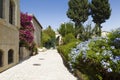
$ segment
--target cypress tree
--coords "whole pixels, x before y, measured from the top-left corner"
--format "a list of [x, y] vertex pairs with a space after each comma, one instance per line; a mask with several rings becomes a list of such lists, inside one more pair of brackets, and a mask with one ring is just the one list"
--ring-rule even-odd
[[91, 13], [93, 20], [94, 24], [95, 22], [97, 27], [98, 26], [99, 33], [98, 31], [99, 36], [101, 36], [101, 27], [102, 29], [101, 24], [104, 23], [108, 18], [109, 20], [110, 14], [111, 16], [111, 11], [110, 7], [109, 0], [92, 0], [91, 5]]
[[[69, 8], [67, 12], [68, 19], [69, 17], [74, 23], [75, 21], [76, 30], [80, 30], [79, 31], [80, 32], [83, 31], [82, 28], [83, 30], [82, 26], [83, 28], [82, 23], [83, 23], [88, 19], [89, 13], [89, 4], [88, 0], [69, 0], [68, 4]], [[79, 32], [77, 31], [75, 31], [77, 32]]]

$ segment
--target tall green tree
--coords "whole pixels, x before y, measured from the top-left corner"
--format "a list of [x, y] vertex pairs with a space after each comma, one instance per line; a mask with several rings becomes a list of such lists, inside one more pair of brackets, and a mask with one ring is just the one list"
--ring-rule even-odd
[[[82, 27], [82, 23], [83, 23], [88, 19], [89, 13], [89, 4], [88, 0], [69, 0], [68, 4], [69, 8], [67, 12], [68, 19], [69, 17], [74, 23], [75, 21], [76, 31], [77, 32], [79, 32], [84, 31], [80, 29], [84, 29], [80, 27]], [[79, 30], [80, 31], [78, 31], [78, 30]]]
[[75, 35], [75, 28], [73, 23], [69, 22], [67, 23], [61, 24], [61, 25], [57, 31], [64, 37], [66, 37], [64, 36], [70, 33], [73, 33], [71, 34]]
[[52, 26], [48, 26], [44, 31], [46, 33], [51, 37], [49, 38], [55, 38], [55, 31], [50, 27]]
[[85, 28], [83, 29], [85, 30], [82, 37], [83, 37], [84, 42], [85, 41], [91, 38], [92, 38], [93, 34], [93, 27], [92, 29], [91, 24], [87, 24]]
[[61, 24], [58, 30], [57, 28], [57, 30], [59, 33], [60, 34], [64, 37], [66, 33], [66, 26], [65, 28], [66, 24], [65, 23], [63, 24]]
[[100, 37], [101, 35], [101, 27], [102, 29], [101, 24], [104, 23], [108, 18], [109, 20], [110, 14], [111, 16], [111, 11], [110, 7], [109, 0], [92, 0], [91, 5], [91, 13], [93, 20], [94, 24], [95, 22], [97, 27], [98, 26], [99, 33], [98, 33]]
[[42, 36], [42, 40], [43, 46], [47, 48], [54, 47], [55, 47], [55, 33], [53, 29], [52, 30], [51, 26], [49, 26], [44, 30], [43, 31]]

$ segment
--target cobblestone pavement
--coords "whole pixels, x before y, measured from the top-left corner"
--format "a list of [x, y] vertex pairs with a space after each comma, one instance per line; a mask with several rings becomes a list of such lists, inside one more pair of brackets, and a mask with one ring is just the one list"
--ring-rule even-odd
[[0, 80], [77, 80], [76, 77], [75, 77], [70, 73], [69, 72], [65, 66], [64, 67], [63, 62], [60, 56], [57, 52], [57, 50], [48, 50], [44, 52], [40, 52], [39, 54], [32, 57], [26, 60], [11, 68], [1, 73], [0, 74]]

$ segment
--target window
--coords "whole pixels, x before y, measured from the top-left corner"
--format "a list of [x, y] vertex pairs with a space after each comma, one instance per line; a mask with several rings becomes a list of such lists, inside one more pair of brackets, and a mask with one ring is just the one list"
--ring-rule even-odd
[[13, 5], [11, 0], [10, 0], [9, 9], [9, 21], [12, 25], [13, 23]]
[[4, 17], [3, 16], [3, 0], [0, 0], [0, 18]]
[[3, 53], [0, 49], [0, 67], [4, 66], [3, 65]]
[[14, 52], [11, 48], [8, 52], [8, 64], [9, 64], [13, 63], [13, 56]]
[[12, 0], [10, 0], [9, 9], [9, 23], [14, 24], [15, 24], [15, 2]]

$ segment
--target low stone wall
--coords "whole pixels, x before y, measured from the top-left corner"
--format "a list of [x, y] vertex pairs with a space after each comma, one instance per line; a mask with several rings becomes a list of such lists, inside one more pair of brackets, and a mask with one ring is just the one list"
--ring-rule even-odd
[[27, 49], [24, 47], [20, 47], [20, 54], [19, 52], [20, 56], [19, 55], [20, 59], [20, 60], [24, 60], [30, 57], [31, 51]]

